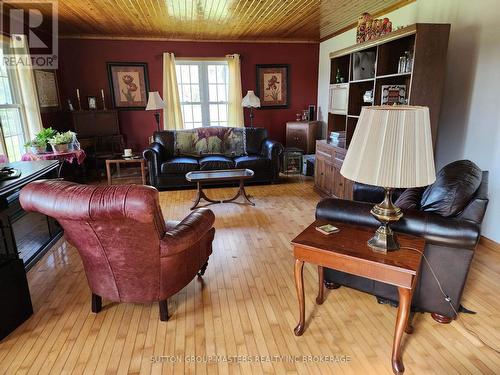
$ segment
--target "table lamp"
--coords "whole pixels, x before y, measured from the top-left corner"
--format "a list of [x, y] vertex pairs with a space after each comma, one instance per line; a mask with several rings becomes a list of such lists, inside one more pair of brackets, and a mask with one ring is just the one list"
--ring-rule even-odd
[[242, 106], [246, 108], [250, 108], [250, 117], [251, 127], [253, 127], [253, 108], [260, 108], [260, 101], [259, 97], [256, 96], [253, 90], [248, 90], [247, 94], [246, 95], [242, 100]]
[[403, 215], [400, 209], [392, 203], [392, 193], [394, 188], [410, 188], [431, 185], [435, 180], [435, 172], [429, 111], [427, 107], [399, 105], [397, 106], [383, 106], [363, 107], [350, 144], [340, 172], [345, 178], [361, 183], [383, 187], [385, 191], [385, 197], [383, 201], [372, 208], [371, 214], [382, 223], [368, 243], [373, 250], [384, 252], [400, 249], [397, 239], [390, 227], [390, 223], [398, 221]]
[[149, 92], [149, 95], [147, 104], [146, 109], [147, 111], [152, 110], [156, 111], [154, 114], [157, 124], [157, 130], [159, 133], [160, 129], [160, 110], [162, 110], [165, 106], [165, 104], [158, 91], [153, 91], [155, 92]]

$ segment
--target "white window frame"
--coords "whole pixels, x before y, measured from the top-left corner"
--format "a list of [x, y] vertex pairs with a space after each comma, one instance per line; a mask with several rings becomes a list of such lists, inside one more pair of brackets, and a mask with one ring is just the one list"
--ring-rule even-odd
[[[229, 104], [228, 98], [229, 92], [229, 77], [228, 68], [226, 71], [226, 101], [210, 101], [208, 74], [208, 65], [222, 65], [229, 66], [226, 60], [201, 60], [193, 59], [187, 60], [176, 60], [176, 65], [198, 65], [200, 97], [200, 102], [192, 102], [180, 101], [181, 107], [184, 105], [201, 105], [202, 118], [201, 121], [203, 127], [211, 127], [210, 110], [210, 105], [215, 104], [219, 105], [224, 103], [226, 106], [226, 115], [228, 110]], [[180, 99], [182, 99], [182, 94], [179, 90]], [[178, 86], [179, 84], [179, 77], [177, 77]], [[226, 125], [220, 125], [223, 126], [228, 126], [226, 120]]]

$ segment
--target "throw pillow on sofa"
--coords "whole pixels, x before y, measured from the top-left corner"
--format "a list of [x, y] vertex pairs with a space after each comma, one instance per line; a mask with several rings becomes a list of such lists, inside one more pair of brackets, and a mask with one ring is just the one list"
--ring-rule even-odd
[[429, 212], [433, 212], [445, 217], [455, 216], [461, 212], [469, 202], [480, 185], [482, 180], [482, 171], [477, 165], [468, 160], [460, 160], [451, 163], [442, 168], [438, 173], [436, 177], [436, 181], [424, 191], [421, 202], [421, 210]]
[[206, 127], [204, 128], [194, 129], [194, 138], [195, 147], [196, 151], [200, 154], [223, 154], [224, 147], [224, 143], [225, 135], [229, 129], [228, 128], [214, 127]]
[[245, 128], [228, 128], [224, 136], [224, 155], [230, 157], [234, 157], [246, 155], [246, 149]]
[[177, 155], [199, 156], [201, 154], [197, 150], [195, 146], [195, 139], [193, 130], [179, 130], [175, 132], [175, 150]]

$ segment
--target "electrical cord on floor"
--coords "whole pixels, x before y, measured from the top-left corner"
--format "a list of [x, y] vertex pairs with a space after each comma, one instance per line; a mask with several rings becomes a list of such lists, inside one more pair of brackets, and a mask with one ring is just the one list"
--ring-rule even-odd
[[441, 284], [429, 262], [427, 258], [423, 252], [415, 248], [410, 247], [406, 246], [402, 246], [401, 249], [407, 249], [418, 252], [418, 253], [422, 254], [423, 258], [438, 286], [443, 296], [445, 301], [448, 302], [456, 317], [456, 321], [468, 332], [477, 339], [484, 345], [490, 349], [500, 355], [500, 349], [495, 348], [486, 342], [474, 331], [468, 327], [467, 327], [465, 323], [459, 316], [451, 301], [451, 298], [447, 295], [443, 289]]

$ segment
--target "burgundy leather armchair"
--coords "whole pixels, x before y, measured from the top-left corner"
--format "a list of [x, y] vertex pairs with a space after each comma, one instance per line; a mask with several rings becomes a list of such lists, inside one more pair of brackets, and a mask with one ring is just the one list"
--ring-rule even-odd
[[168, 310], [167, 299], [187, 285], [197, 275], [202, 277], [207, 266], [209, 257], [212, 252], [212, 243], [215, 232], [213, 225], [215, 217], [210, 209], [197, 209], [180, 222], [165, 222], [160, 209], [157, 190], [151, 187], [134, 185], [98, 186], [81, 185], [63, 181], [40, 180], [29, 184], [21, 190], [20, 201], [24, 210], [39, 212], [57, 219], [64, 229], [66, 239], [78, 249], [92, 294], [92, 311], [98, 313], [102, 307], [102, 298], [115, 302], [144, 303], [159, 302], [160, 310], [160, 320], [164, 321], [168, 320]]

